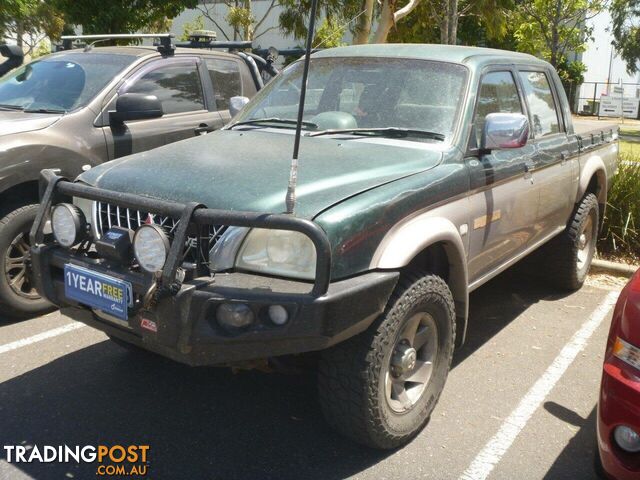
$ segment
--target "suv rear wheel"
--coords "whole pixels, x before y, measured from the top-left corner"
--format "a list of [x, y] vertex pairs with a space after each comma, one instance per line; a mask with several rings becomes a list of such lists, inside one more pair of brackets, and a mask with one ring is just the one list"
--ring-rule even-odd
[[365, 332], [323, 352], [319, 370], [319, 397], [324, 414], [330, 424], [341, 433], [359, 443], [378, 449], [392, 449], [407, 443], [425, 426], [437, 402], [448, 374], [453, 354], [455, 331], [455, 318], [453, 298], [447, 285], [439, 276], [423, 273], [405, 275], [400, 281], [383, 315]]
[[21, 318], [43, 313], [52, 307], [50, 303], [41, 297], [35, 289], [28, 266], [30, 254], [29, 232], [39, 208], [38, 204], [34, 204], [21, 207], [11, 211], [0, 219], [0, 265], [2, 269], [0, 276], [0, 306], [3, 312], [13, 317]]

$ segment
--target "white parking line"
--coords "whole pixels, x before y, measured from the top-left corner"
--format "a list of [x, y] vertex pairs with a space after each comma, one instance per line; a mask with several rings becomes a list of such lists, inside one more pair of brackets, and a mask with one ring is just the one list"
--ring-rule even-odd
[[485, 480], [500, 461], [535, 412], [577, 356], [584, 348], [592, 335], [605, 318], [616, 301], [620, 292], [610, 292], [565, 346], [549, 367], [522, 399], [517, 407], [504, 422], [496, 434], [484, 447], [461, 476], [459, 480]]
[[18, 349], [67, 333], [85, 326], [84, 324], [78, 322], [74, 322], [61, 327], [46, 331], [36, 335], [9, 343], [4, 345], [0, 345], [0, 354], [6, 353]]

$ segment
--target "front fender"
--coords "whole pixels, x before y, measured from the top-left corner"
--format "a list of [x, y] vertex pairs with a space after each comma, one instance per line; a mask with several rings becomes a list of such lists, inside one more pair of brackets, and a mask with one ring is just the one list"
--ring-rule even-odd
[[449, 266], [449, 274], [448, 283], [455, 301], [458, 320], [461, 328], [459, 335], [459, 343], [463, 343], [468, 315], [468, 275], [465, 246], [461, 234], [452, 221], [447, 218], [433, 216], [434, 212], [428, 212], [417, 216], [397, 226], [388, 232], [378, 247], [371, 261], [370, 270], [397, 270], [407, 266], [419, 254], [429, 247], [438, 244], [444, 248]]

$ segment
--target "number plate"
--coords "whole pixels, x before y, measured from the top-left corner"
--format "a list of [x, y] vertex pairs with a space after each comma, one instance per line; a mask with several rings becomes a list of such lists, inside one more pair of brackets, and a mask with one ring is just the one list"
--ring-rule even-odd
[[122, 320], [128, 320], [128, 307], [132, 305], [132, 288], [131, 283], [81, 267], [70, 264], [65, 264], [64, 271], [66, 297], [104, 312]]

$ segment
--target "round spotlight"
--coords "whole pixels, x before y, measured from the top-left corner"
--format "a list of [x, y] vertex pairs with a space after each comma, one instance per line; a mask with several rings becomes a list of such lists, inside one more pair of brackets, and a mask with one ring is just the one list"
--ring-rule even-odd
[[62, 203], [55, 206], [52, 211], [51, 216], [51, 223], [54, 237], [59, 244], [65, 247], [71, 247], [83, 239], [86, 232], [86, 221], [84, 215], [80, 209], [74, 205], [66, 203]]
[[251, 325], [254, 321], [254, 316], [253, 312], [248, 305], [239, 303], [224, 303], [219, 305], [216, 312], [216, 316], [219, 323], [224, 327], [241, 328]]
[[631, 428], [626, 426], [618, 426], [614, 431], [614, 437], [616, 442], [621, 449], [628, 452], [635, 453], [640, 452], [640, 435], [635, 431]]
[[288, 320], [288, 313], [285, 307], [281, 305], [271, 305], [268, 309], [268, 314], [270, 321], [276, 325], [281, 326], [285, 324]]
[[155, 273], [159, 271], [163, 268], [167, 258], [170, 246], [167, 236], [163, 230], [158, 225], [143, 225], [136, 231], [133, 242], [133, 248], [135, 257], [142, 269], [151, 273]]

